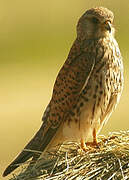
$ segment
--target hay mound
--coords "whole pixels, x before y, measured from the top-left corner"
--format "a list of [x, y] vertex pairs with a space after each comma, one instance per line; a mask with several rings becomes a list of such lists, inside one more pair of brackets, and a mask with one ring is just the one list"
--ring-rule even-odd
[[77, 144], [71, 142], [62, 146], [63, 148], [57, 152], [49, 152], [50, 158], [43, 161], [35, 168], [31, 168], [27, 169], [27, 167], [22, 168], [22, 170], [19, 175], [15, 175], [11, 180], [45, 180], [81, 180], [85, 179], [92, 180], [121, 180], [129, 179], [129, 131], [122, 131], [118, 132], [109, 133], [108, 137], [100, 136], [98, 138], [100, 146], [95, 148], [88, 147], [88, 152], [82, 152]]

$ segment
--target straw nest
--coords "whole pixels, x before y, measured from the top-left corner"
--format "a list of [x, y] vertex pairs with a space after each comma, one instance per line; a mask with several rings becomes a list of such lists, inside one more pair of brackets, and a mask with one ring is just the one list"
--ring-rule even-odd
[[56, 151], [52, 151], [48, 153], [50, 157], [45, 159], [40, 163], [36, 166], [32, 168], [31, 167], [27, 168], [27, 164], [22, 164], [19, 175], [15, 175], [9, 180], [59, 180], [85, 180], [83, 179], [90, 180], [121, 180], [129, 179], [129, 131], [121, 131], [119, 132], [114, 132], [110, 133], [107, 137], [103, 136], [98, 136], [99, 143], [99, 147], [94, 148], [88, 147], [87, 152], [81, 151], [79, 145], [71, 142], [67, 144], [61, 145], [60, 150]]

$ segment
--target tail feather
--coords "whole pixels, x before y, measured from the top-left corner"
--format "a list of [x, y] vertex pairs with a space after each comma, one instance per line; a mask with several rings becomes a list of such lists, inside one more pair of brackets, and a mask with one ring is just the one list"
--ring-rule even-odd
[[[56, 127], [51, 127], [51, 123], [47, 120], [49, 120], [50, 104], [49, 104], [46, 109], [44, 113], [43, 118], [42, 117], [43, 122], [39, 130], [31, 140], [25, 147], [24, 149], [16, 158], [5, 170], [3, 174], [3, 177], [7, 176], [9, 174], [13, 171], [23, 163], [29, 159], [32, 158], [32, 160], [36, 161], [40, 156], [40, 153], [39, 153], [35, 151], [39, 151], [43, 152], [56, 133], [56, 132], [59, 127], [59, 125]], [[31, 150], [33, 151], [30, 151]], [[31, 163], [30, 164], [31, 166]]]
[[23, 163], [32, 157], [32, 153], [28, 152], [26, 152], [22, 151], [18, 156], [5, 170], [3, 174], [3, 177], [7, 176], [9, 174], [13, 171], [18, 167], [19, 167], [21, 163]]
[[[17, 157], [5, 170], [3, 174], [3, 177], [7, 176], [9, 174], [13, 171], [18, 167], [19, 167], [21, 163], [23, 163], [32, 157], [34, 157], [35, 153], [32, 151], [33, 152], [29, 151], [25, 151], [23, 150]], [[43, 123], [41, 127], [39, 130], [29, 143], [26, 145], [24, 149], [39, 151], [40, 149], [40, 145], [42, 140], [41, 136], [42, 138], [43, 131], [44, 127], [43, 129]]]

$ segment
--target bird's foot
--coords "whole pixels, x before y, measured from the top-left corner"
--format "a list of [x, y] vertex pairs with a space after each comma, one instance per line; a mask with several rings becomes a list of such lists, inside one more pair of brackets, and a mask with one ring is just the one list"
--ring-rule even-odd
[[111, 140], [115, 140], [113, 139], [117, 138], [117, 136], [112, 136], [108, 138], [103, 138], [102, 141], [105, 145], [106, 144]]
[[87, 142], [86, 145], [91, 147], [94, 148], [99, 148], [100, 147], [100, 143], [96, 142], [98, 141], [95, 141], [91, 142]]

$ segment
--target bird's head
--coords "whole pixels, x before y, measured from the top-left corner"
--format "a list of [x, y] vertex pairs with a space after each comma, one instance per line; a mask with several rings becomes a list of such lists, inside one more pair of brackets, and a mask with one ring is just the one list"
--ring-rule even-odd
[[110, 34], [114, 35], [114, 31], [115, 33], [113, 26], [113, 22], [114, 16], [112, 12], [106, 8], [102, 7], [98, 7], [96, 8], [92, 8], [86, 11], [81, 17], [78, 22], [77, 27], [77, 38], [82, 40], [85, 39], [96, 39], [107, 36], [108, 33], [108, 35]]

